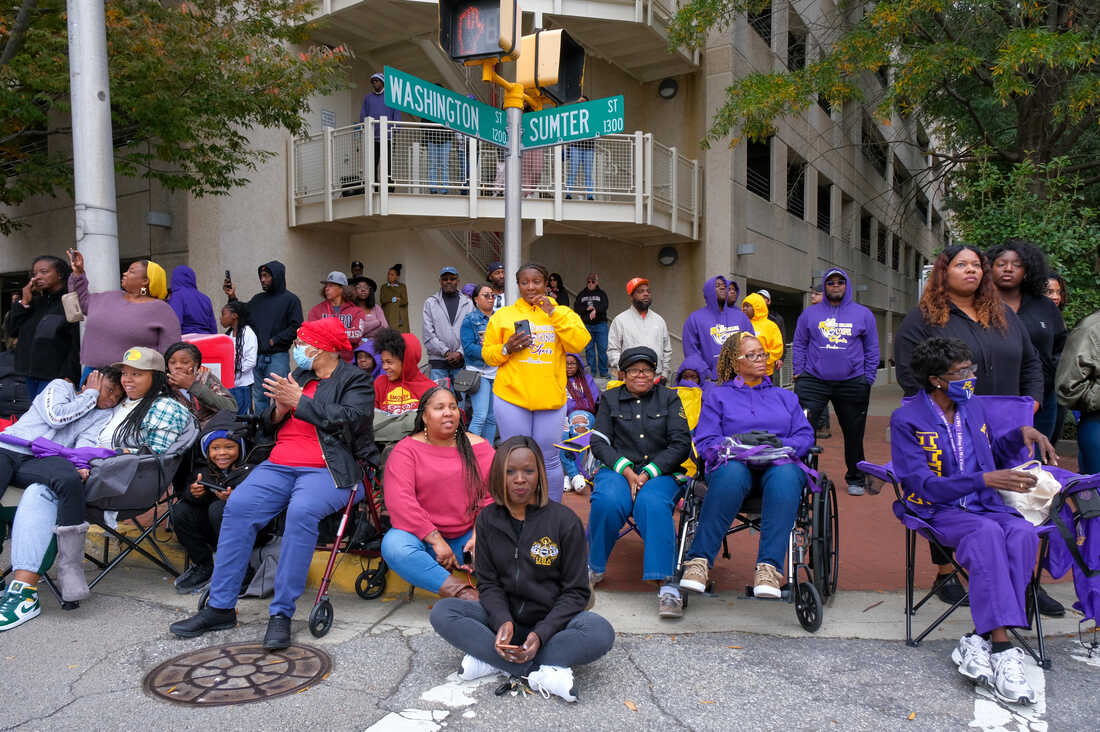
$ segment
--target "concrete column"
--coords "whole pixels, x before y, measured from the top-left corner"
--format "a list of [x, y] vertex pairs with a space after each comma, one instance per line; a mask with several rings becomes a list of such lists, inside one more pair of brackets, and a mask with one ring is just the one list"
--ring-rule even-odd
[[771, 202], [785, 209], [787, 201], [787, 173], [788, 147], [777, 136], [772, 138], [770, 150], [771, 160]]
[[774, 53], [773, 68], [776, 72], [782, 73], [787, 71], [788, 32], [789, 28], [789, 0], [773, 0], [771, 20], [772, 24], [772, 48]]
[[809, 165], [806, 165], [804, 175], [804, 196], [805, 200], [804, 215], [804, 220], [810, 223], [811, 226], [816, 228], [818, 215], [818, 171]]
[[830, 185], [830, 207], [831, 212], [830, 225], [830, 235], [838, 240], [842, 240], [844, 226], [843, 215], [843, 196], [841, 187], [834, 183]]
[[[732, 239], [734, 223], [739, 217], [734, 205], [733, 189], [735, 185], [742, 185], [744, 146], [732, 151], [726, 143], [718, 142], [702, 153], [704, 184], [702, 194], [705, 214], [701, 231], [701, 256], [697, 260], [703, 269], [695, 274], [702, 280], [706, 274], [730, 273], [734, 257]], [[725, 90], [733, 81], [734, 50], [733, 39], [738, 34], [743, 41], [747, 31], [746, 22], [743, 15], [737, 19], [732, 28], [723, 33], [713, 32], [708, 35], [706, 49], [703, 58], [703, 106], [705, 118], [709, 120], [724, 102]], [[735, 164], [740, 159], [741, 167]]]

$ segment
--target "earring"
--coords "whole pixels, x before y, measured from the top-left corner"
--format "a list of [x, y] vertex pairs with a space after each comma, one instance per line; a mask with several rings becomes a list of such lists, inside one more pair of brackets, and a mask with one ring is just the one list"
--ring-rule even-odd
[[148, 294], [147, 292], [147, 288], [146, 287], [142, 287], [140, 291], [140, 294], [144, 296]]

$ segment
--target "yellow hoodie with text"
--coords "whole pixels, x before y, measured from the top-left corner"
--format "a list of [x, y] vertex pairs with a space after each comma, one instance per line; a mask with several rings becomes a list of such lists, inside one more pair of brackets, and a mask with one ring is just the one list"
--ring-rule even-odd
[[[521, 299], [517, 303], [502, 308], [491, 316], [484, 335], [482, 357], [488, 365], [498, 367], [493, 386], [493, 394], [512, 404], [533, 411], [559, 409], [567, 402], [565, 354], [583, 352], [591, 337], [582, 320], [572, 309], [559, 305], [549, 314]], [[515, 332], [515, 323], [524, 319], [530, 322], [533, 341], [529, 347], [515, 353], [503, 354], [502, 347]]]
[[756, 335], [767, 353], [766, 372], [769, 377], [773, 374], [775, 362], [782, 357], [784, 346], [781, 332], [775, 322], [768, 319], [768, 305], [761, 295], [754, 293], [745, 297], [743, 301], [753, 307], [754, 314], [750, 319]]

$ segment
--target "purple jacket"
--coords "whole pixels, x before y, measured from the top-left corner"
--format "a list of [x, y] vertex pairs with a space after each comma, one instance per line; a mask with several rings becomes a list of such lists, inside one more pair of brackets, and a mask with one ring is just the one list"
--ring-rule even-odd
[[[377, 120], [385, 116], [389, 122], [401, 121], [401, 112], [395, 108], [387, 106], [385, 100], [385, 89], [380, 95], [370, 91], [365, 95], [361, 106], [359, 121], [363, 122], [368, 116]], [[375, 126], [374, 131], [375, 138], [380, 137], [380, 126]], [[389, 133], [392, 135], [392, 128]]]
[[[690, 314], [684, 324], [682, 331], [682, 346], [685, 359], [695, 356], [701, 359], [707, 366], [707, 373], [704, 378], [716, 379], [718, 355], [726, 339], [731, 335], [739, 331], [754, 332], [753, 326], [741, 310], [735, 306], [724, 307], [718, 303], [716, 291], [716, 281], [724, 278], [718, 276], [708, 279], [703, 286], [703, 294], [706, 305]], [[726, 286], [733, 287], [736, 293], [738, 288], [735, 282], [728, 281]]]
[[798, 318], [792, 345], [792, 368], [795, 376], [805, 373], [825, 381], [841, 381], [863, 376], [869, 385], [874, 383], [880, 358], [876, 323], [873, 315], [869, 309], [853, 301], [854, 284], [844, 269], [832, 268], [826, 271], [823, 280], [834, 274], [841, 274], [847, 280], [847, 288], [839, 305], [834, 306], [826, 299], [805, 309]]
[[705, 392], [716, 386], [715, 382], [708, 376], [707, 369], [707, 365], [701, 356], [692, 354], [685, 357], [678, 369], [676, 374], [674, 386], [681, 386], [680, 381], [682, 373], [686, 370], [693, 370], [700, 374], [702, 382], [699, 386]]
[[721, 445], [725, 437], [754, 430], [765, 430], [779, 437], [784, 446], [792, 447], [799, 457], [805, 456], [814, 442], [814, 431], [807, 420], [794, 393], [773, 385], [766, 376], [756, 387], [748, 387], [739, 376], [704, 392], [700, 416], [693, 435], [697, 452], [705, 461], [708, 453], [713, 454]]
[[170, 284], [171, 293], [166, 300], [175, 312], [180, 322], [182, 334], [214, 334], [218, 332], [217, 324], [214, 317], [212, 303], [208, 296], [197, 290], [195, 271], [187, 265], [179, 265], [173, 269]]

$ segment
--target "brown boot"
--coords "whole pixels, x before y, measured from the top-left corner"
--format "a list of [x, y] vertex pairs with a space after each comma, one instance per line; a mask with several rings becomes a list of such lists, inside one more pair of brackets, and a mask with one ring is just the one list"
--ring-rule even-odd
[[453, 597], [474, 602], [479, 602], [479, 594], [476, 588], [465, 582], [456, 578], [453, 575], [448, 577], [438, 592], [438, 595], [443, 598]]

